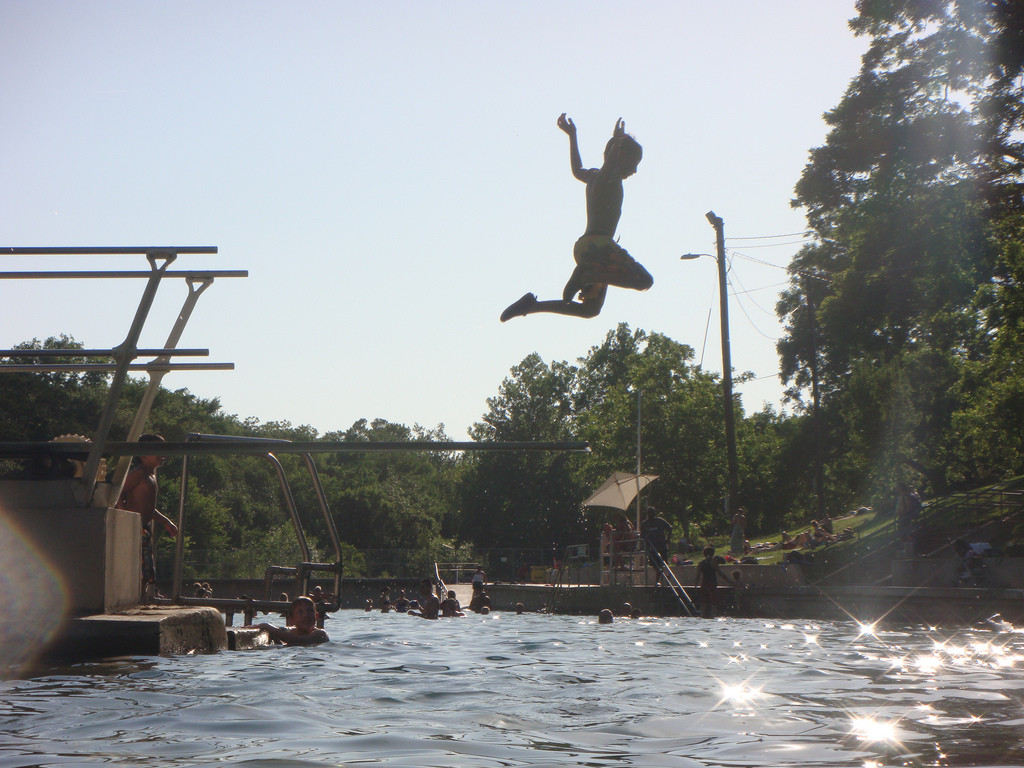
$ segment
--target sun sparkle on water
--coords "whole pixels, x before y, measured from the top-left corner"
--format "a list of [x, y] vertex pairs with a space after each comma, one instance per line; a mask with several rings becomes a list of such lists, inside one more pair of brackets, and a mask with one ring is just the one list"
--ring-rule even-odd
[[739, 683], [737, 684], [722, 684], [722, 701], [734, 704], [748, 704], [761, 697], [761, 688], [751, 686], [746, 683]]
[[876, 625], [874, 622], [870, 623], [864, 623], [858, 622], [858, 638], [865, 635], [873, 637], [876, 637]]
[[862, 740], [870, 742], [896, 742], [896, 721], [883, 721], [870, 717], [853, 718], [851, 725], [851, 733]]

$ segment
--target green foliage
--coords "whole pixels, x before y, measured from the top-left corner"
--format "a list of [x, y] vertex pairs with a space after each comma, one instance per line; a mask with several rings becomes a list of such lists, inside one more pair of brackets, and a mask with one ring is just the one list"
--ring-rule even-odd
[[[579, 540], [581, 489], [573, 479], [573, 460], [565, 454], [532, 452], [500, 453], [487, 452], [469, 457], [461, 485], [462, 521], [458, 537], [484, 547], [497, 545], [516, 547], [544, 546], [556, 541], [562, 545]], [[547, 441], [572, 439], [569, 388], [575, 369], [561, 362], [547, 366], [536, 354], [531, 354], [512, 370], [512, 375], [501, 384], [498, 396], [488, 399], [489, 412], [471, 430], [472, 437], [479, 441]]]
[[[424, 572], [461, 544], [547, 550], [551, 544], [582, 543], [595, 536], [604, 518], [583, 512], [580, 503], [610, 472], [635, 468], [637, 393], [641, 393], [643, 470], [661, 476], [647, 496], [680, 533], [695, 536], [727, 526], [720, 516], [724, 457], [721, 386], [717, 378], [691, 365], [692, 349], [661, 335], [620, 326], [575, 363], [546, 363], [533, 354], [514, 367], [471, 434], [480, 441], [589, 440], [594, 447], [591, 455], [544, 452], [488, 452], [460, 455], [421, 452], [350, 452], [318, 455], [315, 460], [327, 506], [339, 530], [348, 575], [369, 567], [356, 551], [407, 549], [411, 553], [393, 567], [404, 572]], [[184, 524], [184, 551], [202, 573], [221, 575], [260, 574], [268, 564], [293, 565], [301, 557], [275, 468], [265, 457], [197, 455], [189, 459], [189, 485]], [[793, 474], [775, 470], [795, 432], [787, 420], [766, 412], [747, 422], [737, 401], [741, 459], [752, 528], [796, 510]], [[200, 399], [183, 390], [159, 391], [146, 428], [175, 441], [196, 433], [306, 440], [320, 439], [313, 428], [224, 415], [218, 401]], [[48, 422], [31, 426], [12, 405], [3, 415], [21, 428], [16, 440], [46, 439], [70, 422], [90, 434], [107, 394], [106, 379], [81, 380], [76, 385], [28, 374], [20, 380], [25, 400], [48, 403]], [[327, 527], [304, 459], [283, 453], [279, 458], [306, 536], [322, 557], [333, 557]], [[443, 430], [360, 419], [347, 430], [325, 434], [323, 440], [354, 442], [448, 440]], [[170, 457], [160, 470], [159, 508], [177, 518], [183, 459]], [[125, 433], [147, 385], [129, 379], [112, 434]], [[0, 389], [19, 379], [0, 376]], [[74, 340], [60, 339], [46, 343], [67, 345]], [[72, 420], [80, 407], [84, 418]]]
[[814, 150], [797, 186], [794, 205], [804, 208], [817, 239], [792, 260], [793, 279], [776, 308], [786, 327], [778, 346], [783, 374], [805, 413], [815, 410], [803, 401], [816, 373], [818, 386], [817, 423], [829, 497], [837, 502], [885, 495], [897, 480], [908, 480], [934, 493], [1019, 471], [1022, 457], [1019, 440], [993, 418], [1000, 409], [1016, 405], [1020, 388], [1014, 364], [1021, 348], [1010, 323], [1018, 299], [1013, 265], [1020, 238], [1022, 143], [1021, 75], [1024, 67], [1020, 4], [901, 0], [861, 0], [852, 29], [872, 38], [861, 69], [837, 107], [824, 116], [831, 129], [825, 144]]
[[[563, 543], [594, 539], [608, 512], [580, 510], [580, 503], [614, 471], [634, 471], [637, 463], [639, 404], [642, 471], [660, 476], [644, 495], [680, 536], [697, 537], [728, 528], [723, 513], [725, 447], [721, 385], [718, 378], [692, 365], [692, 349], [661, 334], [632, 330], [622, 323], [576, 364], [546, 364], [536, 355], [527, 356], [502, 385], [499, 397], [487, 401], [491, 411], [473, 429], [474, 438], [496, 440], [587, 440], [592, 448], [590, 456], [574, 457], [527, 454], [484, 455], [470, 460], [464, 483], [465, 537], [482, 547], [499, 542], [514, 546], [544, 546], [548, 540]], [[741, 500], [751, 513], [751, 529], [798, 511], [799, 482], [778, 464], [796, 434], [787, 421], [768, 412], [746, 421], [737, 401], [738, 438], [743, 474]]]
[[593, 490], [613, 471], [633, 471], [636, 466], [638, 404], [640, 409], [640, 443], [642, 471], [660, 476], [648, 494], [659, 514], [687, 535], [725, 523], [717, 519], [723, 494], [725, 453], [721, 388], [716, 378], [692, 366], [693, 350], [662, 335], [631, 331], [622, 323], [615, 331], [608, 334], [604, 344], [582, 359], [575, 386], [576, 400], [587, 405], [577, 408], [576, 427], [579, 438], [589, 440], [595, 453], [582, 465], [581, 478]]
[[[7, 373], [3, 380], [4, 406], [0, 412], [0, 436], [7, 441], [46, 441], [63, 434], [90, 434], [95, 430], [99, 412], [105, 399], [105, 376], [94, 373], [49, 373], [43, 374]], [[37, 339], [17, 345], [14, 349], [27, 350], [82, 349], [84, 345], [67, 336], [63, 335], [41, 342]], [[99, 361], [94, 358], [45, 358], [46, 363], [55, 365]], [[11, 358], [10, 362], [25, 364], [42, 362], [43, 358], [20, 358]]]

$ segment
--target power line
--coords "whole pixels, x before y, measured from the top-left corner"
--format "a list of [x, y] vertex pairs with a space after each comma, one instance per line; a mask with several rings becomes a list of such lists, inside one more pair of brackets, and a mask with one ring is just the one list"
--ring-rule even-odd
[[[737, 299], [736, 303], [746, 318], [751, 328], [765, 339], [774, 341], [778, 341], [778, 337], [771, 336], [762, 331], [753, 320], [740, 298], [740, 294], [745, 294], [749, 297], [748, 293], [745, 289], [741, 292], [733, 292], [733, 296]], [[765, 314], [769, 314], [765, 309], [758, 304], [753, 299], [749, 299], [757, 308]], [[738, 276], [735, 281], [739, 283]], [[742, 282], [740, 286], [742, 289]]]
[[708, 339], [710, 323], [713, 307], [713, 300], [710, 304], [706, 321], [704, 336], [702, 343], [700, 361], [698, 364], [699, 369], [703, 367], [704, 357], [706, 349], [706, 344]]
[[733, 249], [729, 249], [730, 255], [737, 257], [766, 266], [784, 271], [789, 273], [820, 280], [826, 283], [831, 283], [832, 274], [820, 271], [810, 271], [781, 266], [758, 258], [747, 255]]
[[742, 247], [749, 249], [752, 248], [765, 248], [778, 247], [803, 244], [808, 242], [808, 240], [804, 240], [792, 241], [780, 243], [776, 243], [757, 245], [746, 245]]
[[774, 239], [789, 237], [801, 237], [806, 239], [814, 236], [809, 231], [804, 231], [802, 232], [788, 233], [775, 235], [742, 237], [732, 237], [725, 238], [727, 241], [732, 240], [751, 240]]
[[766, 266], [767, 266], [789, 272], [789, 268], [777, 265], [765, 260], [749, 256], [733, 249], [729, 249], [729, 253], [733, 256], [737, 257]]
[[736, 291], [731, 295], [751, 294], [759, 291], [768, 290], [789, 286], [790, 282], [781, 282], [783, 283], [778, 283], [767, 285], [752, 289], [746, 289], [742, 291]]

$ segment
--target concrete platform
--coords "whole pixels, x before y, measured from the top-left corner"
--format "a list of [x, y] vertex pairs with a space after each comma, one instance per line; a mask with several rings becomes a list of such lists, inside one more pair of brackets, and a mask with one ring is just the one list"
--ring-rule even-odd
[[[94, 615], [71, 619], [57, 643], [46, 651], [47, 656], [64, 659], [86, 659], [133, 655], [168, 655], [194, 653], [212, 653], [230, 648], [229, 637], [222, 615], [217, 610], [207, 607], [141, 606], [114, 614]], [[235, 629], [235, 644], [241, 647], [255, 647], [258, 641], [252, 636], [259, 634], [252, 630], [239, 630]]]
[[741, 593], [739, 609], [744, 616], [778, 618], [851, 619], [869, 623], [879, 621], [890, 624], [925, 624], [939, 626], [967, 626], [980, 623], [997, 614], [1007, 621], [1017, 624], [1024, 622], [1024, 591], [1016, 589], [944, 588], [920, 587], [821, 587], [807, 586], [787, 589], [769, 588], [752, 588]]
[[[1024, 624], [1024, 590], [1016, 589], [869, 587], [822, 587], [804, 586], [753, 586], [738, 592], [731, 587], [719, 587], [720, 614], [771, 619], [807, 619], [856, 620], [868, 623], [879, 621], [890, 624], [926, 624], [940, 626], [967, 626], [979, 623], [996, 614], [1014, 624]], [[667, 589], [654, 587], [614, 587], [584, 586], [563, 588], [556, 593], [552, 586], [494, 584], [487, 587], [496, 610], [512, 610], [517, 602], [522, 602], [528, 611], [536, 611], [546, 607], [558, 613], [596, 615], [603, 607], [617, 611], [625, 601], [649, 616], [685, 615]], [[694, 589], [690, 597], [698, 597]]]

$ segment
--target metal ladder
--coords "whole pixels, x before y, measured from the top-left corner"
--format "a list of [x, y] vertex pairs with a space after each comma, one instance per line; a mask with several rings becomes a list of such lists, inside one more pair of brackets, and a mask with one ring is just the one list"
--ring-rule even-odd
[[295, 576], [297, 595], [306, 595], [309, 591], [309, 578], [315, 572], [333, 573], [333, 600], [322, 607], [325, 612], [333, 612], [339, 608], [342, 570], [341, 544], [315, 464], [310, 453], [302, 453], [335, 554], [335, 561], [331, 563], [313, 562], [296, 504], [280, 461], [269, 449], [286, 445], [289, 441], [271, 439], [200, 434], [196, 433], [188, 435], [188, 444], [218, 444], [225, 447], [222, 453], [231, 453], [231, 443], [244, 444], [248, 447], [265, 442], [268, 450], [260, 455], [274, 466], [304, 561], [294, 566], [268, 566], [265, 572], [263, 601], [250, 598], [203, 598], [182, 596], [181, 591], [183, 572], [185, 515], [191, 454], [185, 453], [182, 464], [179, 508], [172, 595], [168, 602], [172, 603], [215, 607], [229, 615], [236, 611], [244, 612], [247, 625], [251, 623], [256, 610], [267, 613], [287, 611], [290, 603], [271, 599], [272, 577], [279, 574]]
[[662, 575], [662, 582], [669, 587], [687, 615], [692, 617], [697, 615], [697, 609], [685, 590], [676, 578], [674, 573], [658, 552], [647, 543], [647, 550], [653, 562]]

